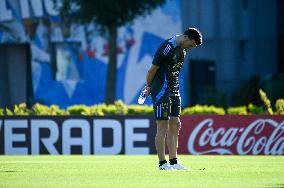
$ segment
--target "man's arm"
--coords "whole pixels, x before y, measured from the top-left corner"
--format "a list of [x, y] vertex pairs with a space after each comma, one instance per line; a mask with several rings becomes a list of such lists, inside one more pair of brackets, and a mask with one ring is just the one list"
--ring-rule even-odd
[[159, 66], [152, 64], [149, 70], [148, 71], [146, 78], [147, 86], [146, 84], [146, 89], [147, 93], [145, 94], [149, 95], [150, 94], [151, 84], [154, 78], [156, 73], [159, 68]]

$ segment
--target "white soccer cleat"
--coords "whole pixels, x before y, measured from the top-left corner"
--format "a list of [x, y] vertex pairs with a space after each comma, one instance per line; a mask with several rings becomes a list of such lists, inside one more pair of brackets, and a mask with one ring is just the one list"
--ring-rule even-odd
[[175, 170], [171, 167], [173, 166], [167, 163], [164, 164], [160, 166], [159, 165], [159, 170]]
[[189, 170], [180, 164], [178, 162], [177, 164], [171, 165], [169, 166], [171, 166], [173, 170]]

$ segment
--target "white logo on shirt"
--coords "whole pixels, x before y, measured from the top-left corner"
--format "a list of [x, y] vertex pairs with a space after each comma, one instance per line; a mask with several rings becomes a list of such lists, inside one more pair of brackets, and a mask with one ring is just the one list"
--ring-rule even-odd
[[165, 56], [167, 55], [171, 48], [171, 45], [169, 43], [164, 50], [163, 53]]

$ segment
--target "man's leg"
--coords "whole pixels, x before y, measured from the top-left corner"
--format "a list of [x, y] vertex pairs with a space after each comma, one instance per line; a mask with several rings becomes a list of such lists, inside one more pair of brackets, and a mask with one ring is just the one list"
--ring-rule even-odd
[[187, 170], [187, 168], [186, 168], [178, 162], [177, 156], [178, 140], [179, 132], [181, 123], [179, 117], [171, 117], [169, 123], [169, 130], [167, 136], [167, 143], [169, 151], [169, 157], [170, 165], [173, 169], [178, 170]]
[[179, 132], [181, 124], [179, 117], [170, 117], [169, 124], [169, 130], [167, 136], [167, 144], [169, 152], [169, 159], [176, 159], [177, 157], [178, 139]]
[[168, 131], [169, 125], [169, 121], [167, 120], [158, 120], [156, 121], [157, 125], [157, 130], [155, 140], [155, 144], [158, 156], [160, 162], [166, 160], [165, 155], [165, 138]]
[[181, 110], [181, 98], [178, 96], [171, 96], [170, 99], [170, 105], [171, 103], [170, 110], [171, 108], [170, 115], [169, 126], [169, 130], [167, 134], [167, 144], [169, 152], [169, 155], [170, 165], [173, 169], [178, 170], [186, 170], [186, 168], [181, 165], [178, 161], [177, 159], [178, 139], [180, 129], [181, 125], [180, 118], [179, 118]]
[[169, 111], [170, 113], [169, 106], [169, 97], [165, 93], [164, 96], [160, 98], [158, 102], [155, 102], [155, 100], [153, 100], [154, 106], [154, 112], [156, 119], [157, 126], [157, 130], [155, 140], [155, 144], [159, 160], [159, 169], [162, 170], [172, 170], [172, 168], [167, 161], [165, 157], [166, 134], [167, 134], [169, 126]]

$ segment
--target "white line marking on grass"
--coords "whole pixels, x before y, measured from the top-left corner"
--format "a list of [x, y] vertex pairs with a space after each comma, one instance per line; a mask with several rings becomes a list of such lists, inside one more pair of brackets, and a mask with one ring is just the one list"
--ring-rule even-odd
[[[17, 160], [19, 161], [0, 161], [0, 163], [29, 163], [33, 164], [48, 163], [61, 163], [66, 164], [71, 163], [69, 164], [74, 163], [84, 163], [82, 164], [87, 163], [136, 163], [137, 165], [137, 161], [107, 161], [103, 160], [102, 162], [102, 160], [94, 161], [42, 161], [44, 160], [40, 161], [26, 161], [28, 160], [23, 161]], [[151, 161], [145, 161], [142, 163], [154, 163]]]

